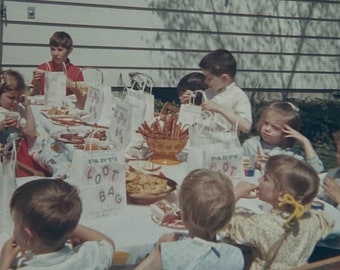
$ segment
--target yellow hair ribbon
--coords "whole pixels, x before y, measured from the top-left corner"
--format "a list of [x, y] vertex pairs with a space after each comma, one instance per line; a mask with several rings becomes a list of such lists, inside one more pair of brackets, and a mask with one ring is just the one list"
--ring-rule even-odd
[[297, 218], [298, 219], [302, 217], [304, 213], [305, 209], [304, 205], [297, 201], [295, 199], [291, 194], [284, 194], [283, 199], [283, 201], [278, 204], [281, 207], [286, 204], [292, 205], [294, 208], [293, 212], [291, 214], [286, 221], [284, 225], [284, 227], [289, 227], [289, 225], [293, 218]]

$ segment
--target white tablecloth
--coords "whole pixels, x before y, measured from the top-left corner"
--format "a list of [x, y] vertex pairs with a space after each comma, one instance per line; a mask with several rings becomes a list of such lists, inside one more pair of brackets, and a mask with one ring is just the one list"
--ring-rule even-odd
[[[122, 213], [118, 215], [109, 217], [86, 220], [82, 218], [80, 223], [104, 233], [113, 239], [116, 245], [117, 250], [132, 252], [128, 262], [132, 264], [143, 259], [146, 254], [151, 251], [154, 244], [163, 233], [174, 231], [173, 229], [168, 228], [157, 225], [151, 218], [150, 206], [127, 205]], [[64, 128], [55, 125], [47, 118], [40, 113], [42, 106], [33, 106], [33, 110], [38, 125], [38, 129], [40, 136], [38, 144], [42, 148], [37, 147], [34, 151], [34, 156], [39, 162], [42, 165], [49, 168], [56, 176], [60, 174], [67, 174], [72, 161], [72, 146], [60, 144], [59, 154], [53, 151], [50, 146], [54, 144], [54, 140], [48, 135], [59, 128]], [[162, 166], [162, 172], [169, 178], [180, 184], [187, 172], [186, 162], [178, 165], [168, 166]], [[262, 212], [265, 208], [264, 203], [257, 199], [253, 200], [241, 199], [236, 205], [248, 208], [255, 212]], [[336, 222], [334, 232], [340, 233], [340, 212], [332, 206], [325, 203], [325, 210]], [[245, 180], [256, 184], [259, 176], [257, 173], [254, 177], [245, 177]], [[16, 179], [19, 185], [25, 182], [31, 180], [31, 178]]]

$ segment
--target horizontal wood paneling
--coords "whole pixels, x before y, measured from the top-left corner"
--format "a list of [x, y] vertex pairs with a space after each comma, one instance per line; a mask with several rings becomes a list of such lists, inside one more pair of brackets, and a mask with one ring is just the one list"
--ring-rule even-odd
[[[81, 66], [94, 66], [103, 69], [108, 84], [116, 86], [120, 72], [128, 82], [128, 72], [133, 71], [141, 71], [152, 76], [157, 86], [174, 87], [180, 78], [188, 72], [198, 69], [198, 62], [208, 51], [223, 47], [232, 51], [238, 62], [237, 82], [242, 87], [264, 89], [276, 88], [289, 89], [297, 88], [310, 89], [340, 89], [339, 77], [340, 73], [340, 2], [328, 1], [310, 1], [266, 0], [251, 1], [245, 0], [204, 0], [200, 1], [188, 0], [179, 1], [141, 0], [118, 1], [102, 0], [43, 1], [35, 0], [29, 1], [10, 0], [4, 1], [7, 8], [7, 23], [3, 27], [2, 68], [12, 67], [22, 71], [28, 83], [35, 66], [49, 59], [48, 39], [53, 32], [63, 30], [71, 34], [76, 47], [70, 57], [72, 62]], [[32, 20], [27, 19], [27, 6], [35, 6], [36, 19]]]

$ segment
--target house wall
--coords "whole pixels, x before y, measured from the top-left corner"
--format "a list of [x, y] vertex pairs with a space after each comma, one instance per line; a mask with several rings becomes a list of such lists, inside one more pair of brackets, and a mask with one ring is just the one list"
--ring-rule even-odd
[[[268, 0], [249, 1], [245, 0], [137, 0], [85, 0], [53, 1], [33, 0], [29, 1], [17, 0], [2, 0], [2, 4], [6, 7], [6, 17], [2, 13], [1, 69], [13, 68], [19, 70], [24, 76], [27, 83], [31, 82], [32, 72], [37, 65], [50, 59], [48, 44], [49, 37], [56, 31], [66, 31], [73, 37], [74, 49], [70, 57], [73, 63], [82, 67], [97, 67], [103, 72], [105, 84], [118, 87], [120, 73], [125, 84], [129, 84], [128, 72], [141, 72], [150, 75], [158, 87], [175, 87], [180, 78], [189, 72], [198, 70], [198, 62], [207, 52], [219, 48], [226, 48], [233, 53], [238, 63], [237, 84], [248, 91], [275, 91], [270, 94], [257, 93], [258, 97], [280, 97], [283, 91], [289, 98], [291, 91], [301, 91], [294, 97], [320, 97], [331, 98], [330, 92], [340, 89], [340, 1]], [[35, 7], [35, 19], [27, 19], [27, 7]], [[91, 81], [96, 80], [98, 75], [91, 71], [86, 71], [86, 79]], [[324, 94], [303, 93], [324, 91]]]

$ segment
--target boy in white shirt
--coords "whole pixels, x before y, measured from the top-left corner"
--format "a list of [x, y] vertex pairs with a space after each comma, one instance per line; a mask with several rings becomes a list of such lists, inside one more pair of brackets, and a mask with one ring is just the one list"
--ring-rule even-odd
[[[235, 59], [229, 51], [224, 49], [219, 49], [209, 53], [203, 57], [199, 64], [200, 67], [205, 77], [205, 82], [209, 88], [205, 92], [208, 100], [202, 103], [202, 110], [206, 110], [218, 113], [219, 117], [219, 121], [226, 123], [228, 125], [238, 125], [238, 131], [247, 133], [251, 130], [252, 120], [251, 105], [248, 96], [238, 87], [234, 81], [237, 64]], [[183, 103], [188, 101], [192, 92], [189, 89], [183, 96]]]
[[[13, 236], [4, 245], [1, 252], [0, 261], [0, 270], [8, 270], [13, 262], [16, 258], [19, 252], [23, 253], [23, 258], [19, 260], [20, 264], [16, 266], [24, 270], [42, 269], [46, 270], [51, 269], [55, 270], [74, 269], [109, 269], [112, 261], [114, 246], [114, 242], [109, 238], [101, 233], [78, 224], [82, 209], [82, 207], [78, 192], [75, 187], [59, 179], [42, 179], [29, 182], [19, 187], [14, 193], [11, 200], [10, 206], [14, 227]], [[71, 240], [73, 247], [65, 246], [66, 240]]]

